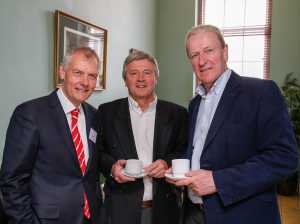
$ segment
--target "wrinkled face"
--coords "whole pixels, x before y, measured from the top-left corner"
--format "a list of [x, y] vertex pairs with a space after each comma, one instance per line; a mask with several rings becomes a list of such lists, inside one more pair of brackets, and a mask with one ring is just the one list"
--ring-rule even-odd
[[189, 53], [189, 57], [198, 82], [202, 84], [205, 88], [207, 93], [214, 83], [225, 70], [226, 70], [227, 66], [228, 55], [228, 51], [227, 44], [223, 49], [220, 42], [215, 33], [211, 32], [206, 32], [204, 31], [191, 36], [189, 37], [187, 44], [187, 48]]
[[94, 58], [86, 58], [82, 53], [78, 52], [71, 57], [68, 67], [64, 68], [63, 66], [60, 66], [59, 74], [61, 79], [65, 80], [64, 81], [62, 89], [67, 98], [73, 103], [73, 105], [77, 107], [83, 102], [91, 95], [93, 91], [96, 86], [97, 77], [98, 73], [97, 66], [97, 60]]
[[143, 60], [136, 60], [130, 63], [126, 66], [126, 69], [125, 82], [128, 89], [129, 94], [133, 99], [137, 101], [142, 100], [148, 100], [151, 102], [154, 98], [154, 90], [157, 82], [157, 78], [155, 72], [155, 65], [151, 62], [146, 59], [141, 59]]

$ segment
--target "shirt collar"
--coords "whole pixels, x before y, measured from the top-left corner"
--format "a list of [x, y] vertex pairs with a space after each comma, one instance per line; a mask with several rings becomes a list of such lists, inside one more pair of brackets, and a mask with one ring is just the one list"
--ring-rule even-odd
[[[143, 113], [143, 112], [137, 102], [129, 95], [128, 98], [129, 105], [130, 109], [131, 109], [139, 113]], [[154, 99], [151, 103], [150, 103], [148, 107], [144, 112], [150, 112], [155, 110], [156, 109], [157, 101], [157, 97], [155, 94]]]
[[[57, 95], [62, 106], [65, 113], [66, 114], [72, 113], [70, 112], [75, 109], [77, 108], [72, 104], [72, 103], [65, 95], [61, 88], [60, 87], [57, 91]], [[82, 111], [82, 107], [80, 104], [79, 109], [79, 113], [83, 112]]]
[[228, 80], [229, 80], [231, 74], [231, 70], [230, 69], [226, 69], [219, 78], [215, 81], [208, 94], [206, 94], [204, 86], [202, 85], [201, 84], [196, 87], [196, 94], [201, 95], [199, 96], [204, 97], [209, 94], [215, 94], [217, 95], [223, 92], [224, 89]]

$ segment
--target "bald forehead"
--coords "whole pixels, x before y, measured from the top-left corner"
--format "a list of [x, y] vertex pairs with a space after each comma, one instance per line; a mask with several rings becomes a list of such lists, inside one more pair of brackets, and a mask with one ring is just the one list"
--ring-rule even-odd
[[80, 49], [76, 50], [71, 54], [66, 56], [64, 59], [63, 63], [64, 69], [68, 69], [68, 68], [72, 63], [82, 60], [86, 61], [90, 63], [95, 63], [97, 67], [98, 71], [99, 70], [100, 62], [98, 57], [94, 52], [79, 48]]

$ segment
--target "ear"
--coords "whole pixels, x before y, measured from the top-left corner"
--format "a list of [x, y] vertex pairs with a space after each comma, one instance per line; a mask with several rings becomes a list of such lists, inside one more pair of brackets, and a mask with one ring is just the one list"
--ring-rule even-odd
[[155, 73], [155, 85], [157, 85], [158, 79], [158, 77]]
[[127, 75], [125, 73], [125, 77], [123, 79], [125, 86], [126, 87], [128, 87], [127, 82]]
[[59, 78], [62, 80], [66, 79], [65, 78], [66, 73], [62, 64], [61, 66], [60, 64], [59, 69]]
[[227, 64], [228, 60], [228, 45], [226, 44], [223, 50], [223, 56]]

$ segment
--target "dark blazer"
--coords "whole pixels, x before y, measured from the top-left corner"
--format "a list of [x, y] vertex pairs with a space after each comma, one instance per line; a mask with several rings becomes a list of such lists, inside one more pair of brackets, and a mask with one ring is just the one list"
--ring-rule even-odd
[[[205, 216], [208, 224], [215, 224], [219, 223], [226, 224], [241, 223], [246, 224], [259, 223], [263, 224], [270, 223], [275, 224], [280, 222], [275, 190], [276, 183], [296, 170], [298, 159], [298, 150], [284, 100], [276, 84], [272, 81], [241, 77], [233, 72], [226, 86], [216, 111], [205, 142], [200, 164], [202, 169], [212, 170], [214, 179], [218, 192], [214, 194], [203, 197], [204, 203]], [[196, 119], [201, 98], [197, 96], [191, 101], [189, 111], [190, 115], [188, 157], [191, 158], [193, 148], [192, 144], [195, 130]]]
[[95, 223], [98, 215], [101, 202], [98, 176], [99, 177], [96, 158], [95, 144], [89, 139], [89, 135], [93, 120], [96, 110], [91, 106], [85, 103], [82, 104], [85, 113], [89, 152], [89, 159], [87, 165], [87, 170], [84, 176], [82, 175], [72, 139], [69, 126], [63, 109], [55, 91], [49, 95], [22, 104], [17, 107], [13, 114], [8, 128], [7, 133], [1, 172], [1, 185], [6, 213], [11, 219], [11, 223], [17, 224], [31, 223], [82, 224], [83, 214], [83, 193], [86, 192], [89, 203], [93, 223]]
[[2, 203], [3, 205], [2, 198], [2, 194], [0, 191], [0, 223], [3, 224], [7, 224], [8, 222], [7, 217], [4, 211], [3, 207]]
[[[105, 190], [106, 196], [106, 202], [108, 206], [108, 211], [112, 224], [140, 224], [141, 220], [141, 210], [144, 188], [143, 179], [138, 179], [134, 182], [118, 184], [110, 175], [112, 166], [118, 159], [127, 159], [138, 158], [133, 135], [128, 102], [128, 98], [125, 98], [101, 105], [97, 113], [97, 120], [99, 121], [97, 147], [101, 156], [100, 164], [106, 178]], [[182, 157], [186, 149], [187, 135], [187, 111], [182, 107], [162, 100], [158, 100], [157, 105], [155, 122], [153, 152], [153, 161], [160, 159], [164, 159], [169, 165], [172, 159]], [[179, 208], [176, 195], [175, 187], [167, 183], [164, 178], [153, 178], [153, 216], [152, 221], [156, 224], [166, 224], [170, 223], [174, 224], [178, 223], [179, 217]]]

